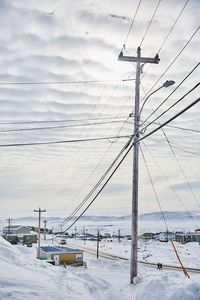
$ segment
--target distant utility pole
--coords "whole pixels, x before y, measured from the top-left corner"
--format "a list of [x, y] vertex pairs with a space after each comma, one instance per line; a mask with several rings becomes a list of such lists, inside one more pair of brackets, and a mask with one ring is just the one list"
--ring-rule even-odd
[[46, 242], [46, 226], [47, 220], [44, 220], [44, 239]]
[[10, 234], [11, 222], [13, 219], [9, 218], [5, 220], [8, 221], [8, 231], [7, 236], [9, 237]]
[[83, 227], [84, 241], [84, 246], [86, 242], [86, 232], [85, 227]]
[[75, 226], [75, 238], [76, 240], [77, 229]]
[[53, 244], [53, 225], [52, 227], [52, 246]]
[[120, 242], [120, 230], [118, 230], [118, 242]]
[[97, 236], [97, 260], [99, 257], [99, 231], [98, 229]]
[[37, 256], [38, 260], [40, 257], [40, 230], [41, 218], [41, 214], [42, 212], [46, 212], [45, 208], [44, 210], [40, 210], [42, 209], [40, 207], [38, 210], [34, 210], [34, 212], [38, 212], [39, 213], [39, 217], [38, 232], [38, 243]]
[[133, 173], [132, 196], [132, 231], [131, 254], [130, 278], [130, 283], [134, 283], [134, 278], [137, 277], [137, 245], [138, 223], [138, 163], [139, 145], [138, 141], [139, 137], [139, 129], [140, 115], [139, 111], [140, 91], [140, 83], [141, 63], [149, 63], [158, 64], [160, 60], [158, 54], [153, 58], [141, 57], [141, 50], [139, 46], [137, 49], [137, 57], [128, 56], [124, 56], [122, 51], [119, 55], [118, 60], [132, 62], [136, 62], [137, 64], [136, 70], [135, 93], [135, 98], [134, 121], [134, 134], [133, 138], [134, 138], [133, 161]]

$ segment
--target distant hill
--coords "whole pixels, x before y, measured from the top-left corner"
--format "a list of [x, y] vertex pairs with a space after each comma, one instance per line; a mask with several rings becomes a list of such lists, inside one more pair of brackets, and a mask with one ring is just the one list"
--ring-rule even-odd
[[[176, 212], [163, 211], [164, 215], [167, 220], [173, 221], [182, 221], [190, 219], [196, 221], [200, 221], [200, 212], [196, 212], [192, 211], [190, 213], [183, 211], [174, 211]], [[119, 216], [86, 216], [88, 215], [81, 217], [81, 221], [101, 222], [120, 221], [127, 221], [131, 220], [131, 215]], [[163, 217], [161, 213], [162, 212], [153, 212], [149, 213], [141, 214], [139, 216], [139, 220], [142, 221], [154, 221], [161, 220]], [[20, 222], [26, 222], [35, 221], [35, 222], [39, 219], [36, 217], [22, 217], [20, 218], [15, 218], [15, 221]], [[50, 222], [57, 223], [61, 222], [65, 219], [57, 217], [56, 217], [46, 217], [48, 218], [43, 218]], [[73, 220], [76, 218], [74, 217], [71, 219]]]

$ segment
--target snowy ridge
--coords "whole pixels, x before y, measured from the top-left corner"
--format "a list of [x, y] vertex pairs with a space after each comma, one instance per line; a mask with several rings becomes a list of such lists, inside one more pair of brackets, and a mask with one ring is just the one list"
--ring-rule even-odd
[[[200, 221], [200, 213], [192, 211], [188, 214], [188, 212], [182, 211], [177, 211], [173, 212], [169, 211], [165, 211], [163, 212], [167, 220], [175, 221], [180, 220], [178, 221], [183, 221], [187, 219], [192, 218], [193, 220]], [[131, 215], [117, 216], [97, 216], [93, 215], [89, 216], [86, 215], [81, 217], [81, 221], [91, 221], [95, 222], [112, 221], [127, 221], [131, 220]], [[163, 218], [161, 212], [151, 212], [153, 213], [149, 213], [141, 214], [139, 215], [139, 219], [143, 221], [156, 221]], [[17, 222], [33, 221], [37, 221], [38, 219], [37, 217], [33, 217], [29, 216], [31, 217], [25, 217], [15, 218], [14, 220]], [[57, 217], [56, 217], [47, 217], [42, 219], [45, 219], [51, 222], [61, 222], [65, 219]], [[74, 217], [71, 219], [73, 220], [76, 218]]]

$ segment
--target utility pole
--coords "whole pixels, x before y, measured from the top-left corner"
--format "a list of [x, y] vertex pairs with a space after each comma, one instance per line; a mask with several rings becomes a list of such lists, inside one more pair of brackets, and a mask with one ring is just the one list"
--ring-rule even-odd
[[86, 234], [85, 225], [83, 228], [84, 242], [84, 246], [86, 242]]
[[75, 226], [75, 238], [76, 240], [77, 229]]
[[39, 217], [38, 232], [38, 243], [37, 256], [38, 260], [40, 257], [40, 230], [41, 218], [41, 214], [42, 212], [46, 212], [45, 208], [44, 210], [40, 210], [42, 209], [40, 207], [38, 210], [34, 210], [34, 212], [38, 212], [39, 213]]
[[97, 236], [97, 260], [99, 256], [99, 231], [98, 229]]
[[44, 239], [46, 242], [46, 226], [47, 220], [44, 220]]
[[52, 227], [52, 246], [53, 244], [53, 225]]
[[119, 55], [118, 60], [132, 62], [136, 62], [137, 64], [136, 70], [135, 93], [134, 126], [134, 132], [133, 139], [134, 143], [133, 156], [133, 172], [132, 195], [132, 231], [131, 254], [130, 278], [130, 284], [134, 283], [134, 280], [137, 276], [137, 246], [138, 224], [138, 173], [139, 145], [138, 141], [139, 137], [139, 129], [140, 115], [139, 111], [140, 91], [140, 83], [141, 63], [151, 63], [158, 64], [160, 60], [158, 54], [153, 58], [141, 57], [141, 49], [139, 46], [137, 49], [137, 57], [128, 56], [124, 56], [122, 51]]
[[118, 230], [118, 242], [120, 242], [120, 230]]
[[10, 234], [11, 222], [13, 219], [9, 218], [5, 220], [8, 221], [8, 231], [7, 235], [9, 238]]

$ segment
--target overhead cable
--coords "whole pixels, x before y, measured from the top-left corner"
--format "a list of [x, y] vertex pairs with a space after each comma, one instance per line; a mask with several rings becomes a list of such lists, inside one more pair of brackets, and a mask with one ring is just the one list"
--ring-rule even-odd
[[[147, 128], [162, 116], [167, 113], [170, 109], [176, 105], [181, 101], [188, 95], [197, 88], [200, 84], [200, 82], [197, 84], [185, 94], [178, 100], [167, 109], [163, 112], [161, 114], [148, 124], [146, 125], [144, 129], [146, 130]], [[158, 108], [151, 114], [151, 115], [156, 112]], [[160, 104], [159, 108], [161, 106]], [[147, 120], [146, 118], [145, 122]]]
[[184, 78], [175, 88], [161, 103], [162, 104], [159, 104], [157, 108], [143, 121], [142, 122], [140, 125], [141, 126], [157, 111], [171, 96], [186, 80], [199, 66], [200, 65], [200, 61]]
[[26, 146], [41, 145], [58, 144], [71, 143], [84, 142], [100, 140], [116, 139], [125, 138], [130, 138], [130, 135], [125, 135], [127, 136], [116, 136], [95, 138], [81, 139], [66, 140], [62, 141], [43, 142], [39, 142], [25, 143], [20, 143], [6, 144], [0, 145], [0, 147], [11, 147]]
[[29, 128], [11, 129], [6, 129], [0, 130], [0, 133], [16, 132], [25, 131], [30, 131], [43, 130], [56, 129], [67, 128], [82, 127], [86, 126], [101, 125], [109, 124], [120, 123], [125, 122], [123, 121], [117, 121], [117, 120], [115, 121], [100, 122], [90, 123], [74, 124], [66, 125], [43, 127]]
[[0, 85], [44, 85], [61, 84], [78, 84], [93, 83], [97, 83], [114, 82], [121, 82], [132, 81], [136, 79], [126, 78], [128, 79], [124, 79], [108, 80], [92, 80], [74, 81], [52, 81], [28, 82], [0, 82]]
[[164, 213], [162, 209], [161, 204], [159, 200], [158, 195], [155, 188], [152, 177], [151, 178], [151, 174], [149, 168], [147, 164], [147, 161], [144, 155], [144, 153], [140, 144], [140, 149], [143, 159], [145, 165], [149, 178], [154, 194], [159, 207], [161, 213], [163, 218], [163, 220], [165, 224], [167, 232], [169, 232], [169, 231], [166, 220]]
[[75, 119], [71, 119], [53, 120], [49, 120], [31, 121], [12, 121], [6, 122], [8, 121], [2, 122], [0, 122], [0, 125], [11, 125], [30, 124], [47, 123], [54, 123], [71, 122], [89, 121], [99, 120], [103, 120], [110, 119], [108, 120], [125, 118], [128, 116], [119, 116], [117, 117], [105, 117], [93, 118]]
[[146, 96], [148, 95], [160, 80], [166, 73], [171, 67], [179, 57], [191, 41], [197, 33], [199, 31], [200, 27], [200, 25], [194, 32], [188, 40], [184, 46], [179, 52], [169, 65], [162, 74], [156, 81], [147, 93]]
[[143, 144], [147, 150], [154, 162], [160, 170], [163, 176], [167, 182], [168, 182], [169, 186], [174, 193], [179, 202], [181, 203], [185, 210], [188, 214], [191, 219], [195, 225], [197, 225], [193, 218], [193, 217], [185, 205], [183, 201], [177, 192], [175, 188], [171, 183], [168, 177], [160, 166], [158, 162], [152, 154], [152, 151], [151, 153], [149, 146], [148, 148], [146, 144], [143, 140], [142, 142]]
[[[126, 157], [132, 148], [134, 144], [134, 141], [129, 147], [128, 149], [116, 167], [104, 184], [95, 196], [83, 211], [70, 226], [66, 229], [65, 230], [66, 233], [81, 217], [87, 210], [95, 200], [107, 184], [110, 180], [119, 167]], [[189, 105], [185, 107], [185, 108], [175, 115], [163, 123], [155, 129], [153, 130], [149, 133], [142, 137], [138, 139], [138, 143], [139, 142], [150, 136], [175, 119], [192, 107], [197, 104], [200, 100], [200, 98], [198, 98]]]
[[152, 16], [150, 21], [149, 22], [149, 23], [144, 34], [142, 39], [140, 43], [140, 49], [143, 43], [147, 33], [152, 23], [153, 19], [160, 4], [162, 0], [159, 0]]
[[187, 0], [184, 5], [180, 12], [171, 28], [168, 33], [160, 47], [158, 51], [156, 52], [159, 54], [165, 44], [169, 37], [176, 25], [184, 10], [190, 0]]
[[126, 47], [126, 43], [128, 39], [129, 35], [131, 31], [137, 15], [139, 8], [141, 4], [142, 0], [139, 0], [135, 13], [132, 19], [132, 21], [130, 25], [130, 27], [127, 34], [123, 45], [122, 50]]

